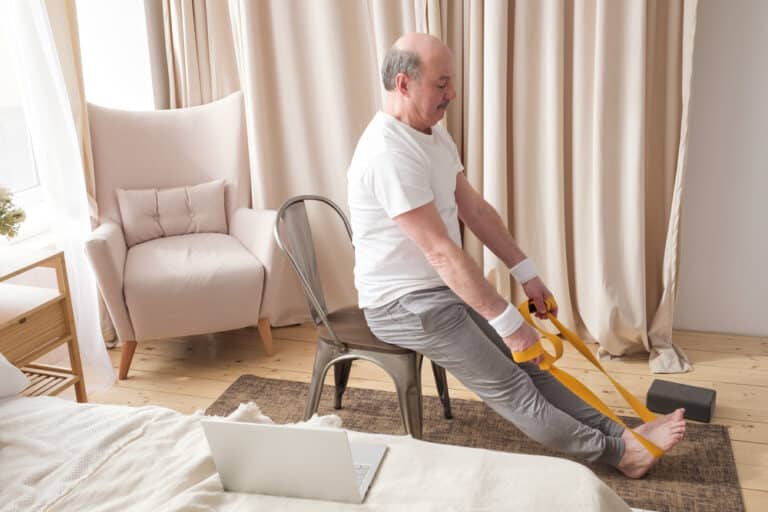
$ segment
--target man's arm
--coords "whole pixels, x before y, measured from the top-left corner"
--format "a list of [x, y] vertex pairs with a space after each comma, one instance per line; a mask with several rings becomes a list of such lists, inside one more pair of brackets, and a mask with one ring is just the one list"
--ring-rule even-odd
[[[481, 271], [472, 259], [451, 239], [434, 203], [434, 201], [397, 216], [393, 219], [405, 233], [421, 250], [429, 262], [448, 286], [463, 300], [485, 318], [490, 320], [497, 317], [506, 309], [508, 304], [484, 278]], [[534, 344], [539, 337], [530, 325], [524, 323], [513, 334], [504, 338], [505, 343], [514, 351], [520, 351]]]
[[488, 248], [510, 268], [525, 259], [526, 255], [519, 247], [514, 239], [508, 231], [497, 211], [471, 186], [463, 173], [458, 173], [455, 194], [460, 219], [478, 238]]
[[[519, 247], [507, 229], [498, 213], [470, 184], [463, 173], [458, 173], [455, 194], [459, 216], [464, 223], [478, 238], [487, 247], [511, 269], [526, 258], [525, 254]], [[533, 300], [536, 306], [537, 314], [540, 318], [545, 317], [546, 307], [544, 303], [547, 297], [552, 295], [540, 278], [536, 277], [522, 285], [527, 296]], [[557, 315], [556, 308], [552, 314]]]

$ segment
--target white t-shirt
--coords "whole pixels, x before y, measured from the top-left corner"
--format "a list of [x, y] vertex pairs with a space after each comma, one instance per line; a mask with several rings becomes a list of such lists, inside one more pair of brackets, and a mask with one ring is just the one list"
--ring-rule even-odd
[[410, 292], [445, 285], [418, 247], [392, 219], [401, 214], [433, 201], [452, 239], [460, 246], [458, 214], [455, 198], [456, 174], [463, 170], [456, 147], [447, 131], [441, 125], [434, 126], [429, 136], [380, 111], [369, 124], [358, 142], [348, 173], [348, 196], [355, 251], [355, 265], [354, 272], [360, 307], [377, 307], [388, 303]]

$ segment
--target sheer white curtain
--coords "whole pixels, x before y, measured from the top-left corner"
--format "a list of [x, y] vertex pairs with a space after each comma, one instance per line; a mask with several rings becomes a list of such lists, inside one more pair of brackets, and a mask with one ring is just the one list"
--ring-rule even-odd
[[1, 18], [3, 30], [7, 31], [15, 46], [15, 58], [22, 89], [24, 109], [34, 156], [42, 185], [45, 189], [51, 212], [51, 229], [58, 247], [64, 250], [74, 313], [88, 389], [92, 391], [109, 386], [114, 380], [114, 372], [101, 336], [96, 285], [84, 252], [84, 240], [91, 230], [88, 197], [80, 145], [64, 77], [44, 0], [4, 0]]

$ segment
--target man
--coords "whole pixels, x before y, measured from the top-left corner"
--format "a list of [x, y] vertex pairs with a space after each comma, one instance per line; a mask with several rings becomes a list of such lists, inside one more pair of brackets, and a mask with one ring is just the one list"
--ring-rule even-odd
[[[355, 282], [369, 327], [380, 340], [417, 351], [448, 370], [496, 411], [534, 439], [549, 447], [593, 461], [599, 460], [615, 466], [626, 475], [636, 479], [647, 472], [656, 460], [631, 434], [584, 402], [533, 363], [516, 364], [509, 351], [521, 351], [537, 342], [539, 336], [484, 278], [480, 269], [461, 249], [458, 218], [510, 268], [535, 306], [538, 316], [545, 316], [545, 300], [552, 295], [507, 230], [498, 214], [467, 182], [454, 142], [439, 123], [455, 93], [451, 51], [439, 40], [428, 35], [415, 33], [402, 36], [384, 58], [381, 77], [388, 95], [383, 112], [378, 112], [361, 137], [348, 172], [348, 192], [355, 250]], [[685, 427], [682, 409], [637, 429], [665, 451], [681, 440]]]

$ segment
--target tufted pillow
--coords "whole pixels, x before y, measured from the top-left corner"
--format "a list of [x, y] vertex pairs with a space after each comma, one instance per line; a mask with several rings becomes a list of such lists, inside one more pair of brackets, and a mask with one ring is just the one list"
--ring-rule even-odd
[[30, 383], [28, 379], [19, 369], [14, 366], [0, 353], [0, 399], [15, 396], [28, 386]]
[[145, 189], [133, 190], [117, 189], [117, 198], [126, 241], [128, 247], [157, 238], [194, 233], [227, 233], [225, 202], [225, 184], [222, 179], [196, 185], [165, 189]]

